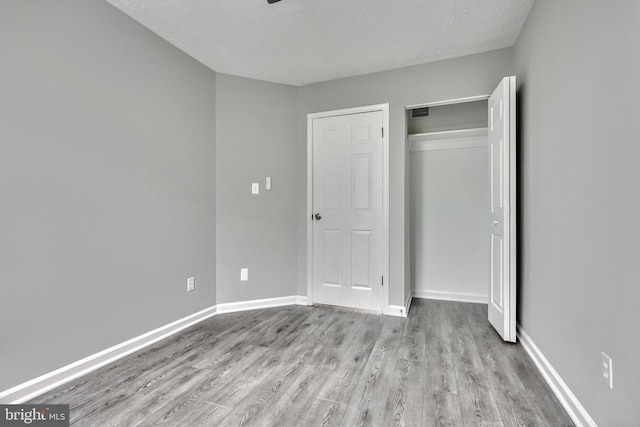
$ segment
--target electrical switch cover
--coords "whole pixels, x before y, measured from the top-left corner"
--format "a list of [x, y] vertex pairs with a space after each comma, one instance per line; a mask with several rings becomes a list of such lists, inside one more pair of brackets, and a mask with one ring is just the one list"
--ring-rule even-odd
[[604, 382], [608, 385], [610, 389], [613, 389], [612, 368], [612, 359], [602, 351], [601, 355], [601, 359], [602, 377]]

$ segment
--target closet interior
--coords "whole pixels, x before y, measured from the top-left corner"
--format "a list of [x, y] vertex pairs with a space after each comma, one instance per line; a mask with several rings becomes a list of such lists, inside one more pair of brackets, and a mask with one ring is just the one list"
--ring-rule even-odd
[[407, 141], [410, 159], [410, 177], [411, 281], [414, 297], [433, 298], [486, 303], [489, 286], [489, 173], [487, 127], [487, 99], [451, 104], [407, 109]]

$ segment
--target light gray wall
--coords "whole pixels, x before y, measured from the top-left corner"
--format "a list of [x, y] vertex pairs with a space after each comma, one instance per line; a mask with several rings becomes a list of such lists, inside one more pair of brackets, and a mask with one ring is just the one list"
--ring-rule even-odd
[[[215, 173], [215, 74], [102, 0], [3, 0], [0, 4], [0, 261], [0, 391], [8, 388], [215, 304]], [[186, 277], [196, 276], [196, 292], [186, 293]]]
[[[519, 322], [600, 426], [637, 426], [640, 419], [640, 376], [638, 368], [640, 357], [640, 290], [637, 267], [639, 258], [640, 224], [640, 107], [640, 44], [640, 1], [561, 1], [537, 0], [514, 50], [514, 67], [518, 80], [520, 184], [520, 231]], [[602, 350], [613, 358], [613, 391], [601, 379], [600, 354]]]
[[[217, 303], [224, 303], [296, 295], [296, 242], [297, 182], [303, 179], [297, 175], [295, 140], [296, 87], [270, 83], [217, 73], [216, 106], [217, 119], [216, 142], [216, 196], [218, 209], [216, 217], [217, 267]], [[240, 270], [243, 266], [249, 268], [249, 281], [240, 282]], [[260, 183], [260, 195], [251, 195], [251, 182]], [[272, 191], [266, 191], [264, 187], [266, 176], [272, 177]]]
[[298, 209], [298, 294], [306, 296], [306, 179], [306, 117], [308, 113], [390, 102], [390, 283], [390, 304], [403, 306], [410, 291], [409, 266], [409, 186], [404, 184], [409, 180], [408, 154], [405, 142], [406, 133], [405, 106], [415, 104], [490, 94], [504, 76], [512, 72], [512, 58], [510, 48], [481, 54], [378, 73], [303, 86], [298, 91], [297, 143]]
[[488, 226], [490, 219], [489, 211], [488, 152], [487, 147], [422, 151], [411, 152], [411, 256], [412, 290], [424, 291], [484, 296], [488, 295], [489, 261]]
[[487, 100], [468, 102], [433, 107], [429, 108], [429, 116], [412, 118], [410, 114], [408, 116], [407, 129], [409, 134], [467, 129], [486, 127], [488, 122], [487, 115]]

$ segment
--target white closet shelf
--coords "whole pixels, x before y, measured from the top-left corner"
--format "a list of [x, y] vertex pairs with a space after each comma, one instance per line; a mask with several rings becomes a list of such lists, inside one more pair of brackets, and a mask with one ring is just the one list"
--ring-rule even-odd
[[453, 149], [474, 148], [487, 147], [488, 143], [488, 128], [478, 128], [458, 130], [413, 134], [408, 137], [409, 148], [411, 152], [418, 151], [446, 150]]

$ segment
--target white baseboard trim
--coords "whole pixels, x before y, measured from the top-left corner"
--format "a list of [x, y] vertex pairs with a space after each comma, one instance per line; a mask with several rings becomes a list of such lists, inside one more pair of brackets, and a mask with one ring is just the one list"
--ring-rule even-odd
[[484, 294], [439, 291], [429, 290], [420, 290], [414, 289], [412, 291], [413, 297], [423, 299], [430, 299], [451, 301], [462, 302], [479, 303], [488, 304], [488, 295]]
[[291, 305], [306, 305], [307, 298], [302, 296], [289, 296], [285, 297], [282, 297], [245, 301], [230, 303], [217, 304], [217, 311], [219, 314], [249, 310], [277, 307]]
[[[23, 403], [62, 385], [118, 360], [198, 323], [217, 314], [291, 305], [308, 305], [308, 300], [306, 296], [295, 295], [291, 296], [221, 304], [213, 306], [163, 326], [99, 352], [43, 375], [11, 388], [0, 392], [0, 403], [18, 404]], [[406, 316], [404, 307], [398, 306], [392, 306], [399, 316]]]
[[412, 292], [410, 292], [407, 298], [404, 306], [396, 305], [389, 305], [383, 309], [383, 314], [386, 315], [401, 317], [407, 317], [410, 306], [413, 296]]
[[560, 376], [530, 337], [522, 328], [519, 323], [517, 325], [517, 335], [524, 349], [533, 361], [552, 390], [577, 427], [597, 427], [597, 425]]
[[383, 310], [383, 314], [386, 315], [401, 317], [407, 317], [407, 310], [404, 306], [396, 305], [389, 305]]
[[53, 371], [4, 391], [0, 392], [0, 402], [5, 403], [20, 404], [32, 399], [44, 393], [111, 363], [206, 319], [216, 314], [216, 305], [208, 308], [153, 330], [89, 356]]
[[410, 310], [411, 304], [413, 297], [413, 291], [411, 290], [410, 289], [409, 294], [405, 303], [405, 311], [406, 315], [407, 317]]

